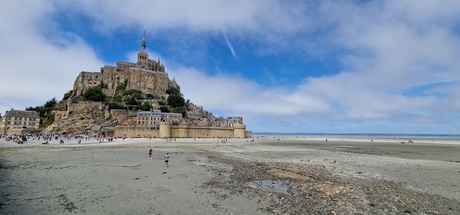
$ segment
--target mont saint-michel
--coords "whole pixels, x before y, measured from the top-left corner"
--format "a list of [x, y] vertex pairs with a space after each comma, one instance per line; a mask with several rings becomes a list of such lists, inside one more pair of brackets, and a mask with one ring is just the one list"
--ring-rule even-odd
[[[144, 31], [141, 47], [135, 63], [131, 62], [118, 61], [115, 66], [107, 65], [103, 66], [99, 72], [83, 71], [79, 73], [75, 80], [72, 90], [66, 93], [62, 101], [58, 102], [56, 100], [48, 101], [44, 106], [52, 109], [47, 109], [43, 114], [43, 107], [30, 108], [25, 111], [11, 109], [2, 117], [0, 128], [2, 134], [20, 134], [34, 132], [45, 134], [63, 133], [123, 137], [160, 137], [165, 138], [188, 137], [226, 137], [245, 138], [251, 136], [251, 132], [247, 131], [242, 117], [217, 117], [200, 106], [195, 105], [189, 100], [185, 100], [175, 79], [170, 80], [164, 64], [159, 60], [150, 60], [146, 49], [147, 43]], [[40, 116], [36, 113], [34, 111], [40, 112]]]

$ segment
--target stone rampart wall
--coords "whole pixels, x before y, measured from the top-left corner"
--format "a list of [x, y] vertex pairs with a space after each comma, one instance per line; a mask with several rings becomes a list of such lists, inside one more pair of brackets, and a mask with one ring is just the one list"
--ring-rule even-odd
[[248, 138], [252, 137], [252, 132], [250, 131], [245, 131], [245, 137]]
[[245, 131], [245, 127], [244, 125], [239, 128], [229, 127], [211, 127], [189, 126], [171, 126], [163, 122], [160, 126], [160, 130], [152, 130], [147, 128], [141, 127], [137, 127], [119, 126], [115, 127], [114, 135], [117, 137], [160, 137], [183, 138], [246, 138], [250, 137], [250, 131], [249, 133]]
[[117, 137], [129, 137], [127, 138], [136, 137], [159, 137], [159, 130], [154, 130], [143, 127], [137, 127], [121, 126], [117, 126], [116, 128], [115, 126], [114, 136]]
[[80, 111], [86, 109], [95, 108], [102, 109], [103, 105], [102, 102], [83, 101], [81, 101], [77, 102], [79, 103], [71, 103], [68, 107], [68, 111], [71, 112], [76, 111]]
[[41, 129], [37, 129], [23, 128], [11, 128], [7, 130], [6, 134], [15, 134], [17, 135], [29, 133], [29, 134], [32, 133], [37, 134], [41, 132]]
[[243, 124], [235, 124], [233, 125], [234, 131], [234, 136], [237, 137], [241, 138], [242, 137], [246, 137], [246, 130], [245, 132], [246, 126]]
[[136, 117], [138, 112], [136, 111], [121, 109], [111, 109], [110, 112], [113, 118], [117, 119], [120, 125], [123, 123], [121, 122], [125, 122], [130, 118], [134, 118]]
[[[182, 137], [201, 138], [206, 137], [219, 138], [230, 137], [228, 138], [234, 137], [234, 129], [231, 127], [210, 127], [190, 126], [171, 126], [171, 137], [178, 137], [178, 138]], [[243, 137], [245, 136], [240, 136]]]

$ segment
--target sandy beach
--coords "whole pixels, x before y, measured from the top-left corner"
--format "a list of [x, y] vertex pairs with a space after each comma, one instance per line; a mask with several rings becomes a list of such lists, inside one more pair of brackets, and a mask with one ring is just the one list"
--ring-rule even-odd
[[[78, 145], [76, 140], [67, 141], [62, 145], [55, 141], [43, 146], [40, 141], [30, 140], [23, 145], [0, 140], [0, 214], [401, 214], [405, 213], [420, 214], [460, 214], [460, 142], [451, 140], [417, 140], [411, 143], [393, 139], [360, 139], [328, 138], [327, 142], [321, 138], [297, 137], [265, 137], [252, 139], [229, 139], [225, 142], [220, 139], [178, 139], [170, 141], [162, 139], [119, 139], [112, 142], [84, 141]], [[166, 152], [171, 154], [170, 167], [165, 166], [163, 159]], [[148, 151], [153, 148], [153, 159], [148, 159]]]

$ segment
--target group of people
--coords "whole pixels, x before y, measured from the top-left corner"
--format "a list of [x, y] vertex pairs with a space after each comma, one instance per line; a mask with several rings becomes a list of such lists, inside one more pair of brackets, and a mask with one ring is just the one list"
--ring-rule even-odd
[[6, 141], [12, 141], [19, 144], [24, 144], [24, 142], [27, 142], [27, 135], [23, 134], [25, 135], [18, 135], [8, 134], [6, 135], [0, 135], [0, 138], [3, 138], [4, 137]]
[[[166, 167], [170, 166], [169, 165], [170, 155], [169, 153], [166, 153], [164, 157], [164, 162]], [[154, 149], [150, 148], [148, 154], [148, 156], [149, 154], [148, 159], [153, 159], [153, 150]]]

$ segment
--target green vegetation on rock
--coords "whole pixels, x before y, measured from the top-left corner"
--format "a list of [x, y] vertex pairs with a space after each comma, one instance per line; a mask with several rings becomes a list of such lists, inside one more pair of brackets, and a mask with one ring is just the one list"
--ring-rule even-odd
[[26, 108], [27, 111], [37, 111], [40, 117], [40, 127], [45, 127], [53, 123], [54, 121], [54, 115], [50, 113], [54, 110], [57, 103], [57, 99], [53, 98], [52, 99], [48, 101], [42, 106], [30, 107]]
[[[52, 110], [65, 110], [65, 101], [71, 99], [72, 103], [77, 103], [81, 101], [87, 101], [102, 102], [110, 109], [119, 109], [143, 111], [148, 111], [152, 110], [152, 104], [158, 104], [157, 108], [162, 112], [168, 112], [181, 113], [185, 119], [190, 100], [185, 100], [179, 89], [172, 87], [164, 92], [168, 94], [167, 99], [163, 95], [159, 95], [152, 93], [144, 93], [140, 90], [126, 89], [126, 83], [123, 84], [117, 87], [116, 92], [112, 95], [105, 95], [103, 89], [108, 85], [102, 82], [100, 85], [88, 88], [82, 95], [72, 97], [73, 91], [71, 90], [65, 93], [62, 101], [58, 104], [57, 100], [54, 98], [48, 101], [42, 106], [32, 107], [26, 108], [26, 110], [35, 111], [39, 113], [41, 119], [40, 124], [41, 127], [46, 127], [50, 125], [54, 122], [54, 114], [52, 114]], [[146, 99], [150, 101], [145, 101]]]
[[101, 102], [105, 101], [106, 95], [102, 92], [102, 88], [99, 84], [99, 86], [87, 88], [89, 89], [84, 92], [83, 97], [87, 100], [92, 101]]

